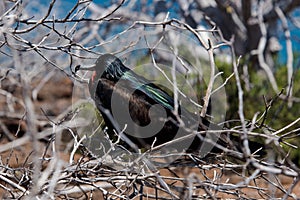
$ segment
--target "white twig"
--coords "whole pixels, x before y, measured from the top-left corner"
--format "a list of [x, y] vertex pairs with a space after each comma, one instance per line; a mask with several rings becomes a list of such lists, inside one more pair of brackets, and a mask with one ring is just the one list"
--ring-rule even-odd
[[271, 85], [276, 93], [280, 92], [279, 91], [276, 80], [271, 69], [266, 62], [264, 56], [264, 52], [267, 42], [267, 29], [265, 24], [263, 20], [263, 2], [259, 3], [259, 10], [258, 15], [259, 25], [261, 32], [262, 35], [259, 41], [258, 48], [256, 51], [258, 58], [259, 63], [262, 68], [263, 68], [267, 75], [271, 84]]
[[200, 116], [203, 117], [205, 117], [207, 112], [207, 109], [209, 105], [209, 101], [211, 96], [212, 91], [215, 79], [215, 68], [216, 68], [214, 60], [213, 50], [214, 50], [213, 48], [210, 40], [208, 40], [208, 43], [209, 47], [207, 51], [208, 51], [209, 58], [210, 64], [210, 77], [206, 92], [206, 94], [204, 98], [204, 104], [202, 108]]
[[293, 102], [292, 103], [293, 84], [292, 80], [293, 70], [293, 52], [291, 38], [291, 34], [289, 29], [288, 28], [288, 22], [283, 12], [278, 5], [277, 7], [276, 5], [275, 10], [279, 17], [282, 23], [283, 28], [286, 42], [287, 60], [287, 83], [288, 81], [287, 90], [288, 106], [291, 107]]

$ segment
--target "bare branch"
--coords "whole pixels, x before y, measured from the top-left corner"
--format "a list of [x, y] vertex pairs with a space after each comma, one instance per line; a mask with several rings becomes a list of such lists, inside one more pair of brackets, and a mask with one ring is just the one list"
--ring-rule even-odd
[[287, 88], [288, 106], [291, 107], [292, 105], [292, 99], [293, 87], [292, 83], [293, 67], [293, 52], [292, 47], [291, 36], [290, 32], [288, 28], [288, 23], [286, 18], [282, 10], [277, 6], [274, 8], [278, 15], [281, 20], [285, 35], [286, 40], [287, 56], [287, 79], [288, 85], [287, 83]]

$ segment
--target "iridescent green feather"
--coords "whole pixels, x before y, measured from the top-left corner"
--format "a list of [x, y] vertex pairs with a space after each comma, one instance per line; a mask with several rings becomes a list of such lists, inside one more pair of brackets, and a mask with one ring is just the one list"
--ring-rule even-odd
[[151, 83], [144, 78], [138, 75], [131, 71], [127, 71], [122, 77], [122, 79], [127, 80], [131, 83], [133, 87], [142, 92], [155, 101], [159, 104], [164, 106], [166, 108], [172, 110], [174, 109], [174, 101], [172, 97], [161, 89], [152, 83]]

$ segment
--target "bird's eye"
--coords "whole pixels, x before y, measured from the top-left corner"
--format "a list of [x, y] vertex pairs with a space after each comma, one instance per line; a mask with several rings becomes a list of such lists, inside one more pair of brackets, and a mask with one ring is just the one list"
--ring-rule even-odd
[[109, 78], [109, 74], [106, 74], [106, 78]]

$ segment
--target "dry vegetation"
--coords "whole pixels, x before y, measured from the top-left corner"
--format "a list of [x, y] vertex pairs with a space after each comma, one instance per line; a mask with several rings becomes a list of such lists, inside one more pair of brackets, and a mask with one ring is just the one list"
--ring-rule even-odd
[[[42, 5], [20, 1], [0, 1], [0, 91], [0, 194], [3, 199], [67, 199], [71, 198], [82, 199], [196, 199], [243, 198], [247, 199], [268, 198], [298, 199], [300, 195], [300, 168], [291, 161], [288, 148], [298, 148], [289, 141], [298, 139], [300, 117], [276, 130], [264, 124], [267, 111], [270, 107], [266, 104], [265, 112], [255, 114], [252, 119], [246, 119], [244, 107], [245, 73], [241, 74], [240, 58], [236, 56], [235, 37], [229, 39], [212, 19], [204, 18], [211, 28], [206, 30], [194, 28], [183, 20], [169, 18], [167, 13], [151, 20], [147, 14], [132, 11], [130, 17], [127, 12], [135, 6], [122, 2], [110, 5], [107, 9], [98, 7], [95, 3], [86, 0], [75, 3], [65, 15], [55, 15], [61, 8], [62, 4], [53, 0], [50, 4]], [[85, 120], [77, 116], [89, 97], [86, 81], [87, 74], [73, 74], [76, 65], [87, 66], [92, 65], [100, 54], [108, 52], [128, 56], [129, 65], [137, 64], [142, 58], [131, 61], [131, 53], [142, 47], [137, 44], [146, 36], [139, 36], [148, 28], [155, 31], [153, 44], [149, 39], [143, 48], [148, 50], [146, 61], [159, 69], [159, 62], [163, 63], [169, 55], [173, 55], [169, 63], [175, 58], [182, 64], [181, 56], [189, 59], [191, 64], [197, 63], [198, 58], [205, 59], [199, 64], [208, 66], [210, 73], [207, 78], [201, 115], [205, 116], [210, 98], [224, 87], [229, 79], [234, 79], [238, 92], [238, 119], [234, 126], [220, 131], [240, 137], [240, 153], [231, 147], [223, 148], [223, 153], [210, 155], [204, 158], [196, 154], [185, 154], [170, 162], [166, 158], [168, 154], [162, 154], [160, 158], [154, 158], [155, 154], [140, 153], [137, 157], [126, 151], [127, 155], [110, 153], [119, 147], [115, 144], [109, 143], [102, 154], [96, 157], [84, 144], [84, 138], [78, 136], [78, 126], [86, 126]], [[276, 93], [291, 106], [299, 102], [299, 98], [292, 95], [293, 84], [291, 77], [294, 71], [291, 62], [292, 52], [288, 52], [288, 75], [287, 90], [280, 92], [270, 66], [265, 59], [266, 21], [262, 20], [265, 3], [258, 4], [257, 17], [251, 21], [257, 24], [261, 31], [260, 44], [252, 53], [257, 56], [258, 65], [264, 70]], [[215, 61], [225, 48], [232, 68], [232, 74], [217, 88], [213, 86], [219, 74], [216, 70]], [[173, 30], [182, 31], [194, 40], [201, 50], [194, 46], [186, 47], [180, 42], [168, 43], [174, 39]], [[259, 152], [251, 152], [248, 142], [254, 138], [260, 140], [266, 147], [266, 154], [262, 156]], [[273, 8], [279, 17], [284, 23], [289, 9], [279, 4]], [[31, 12], [35, 6], [44, 11], [34, 16]], [[166, 48], [170, 54], [159, 54], [160, 47]], [[289, 6], [298, 6], [297, 1], [291, 1]], [[291, 42], [286, 29], [287, 45]], [[188, 48], [180, 55], [180, 47]], [[98, 128], [100, 133], [105, 141], [105, 134]], [[165, 30], [171, 31], [164, 35]]]

